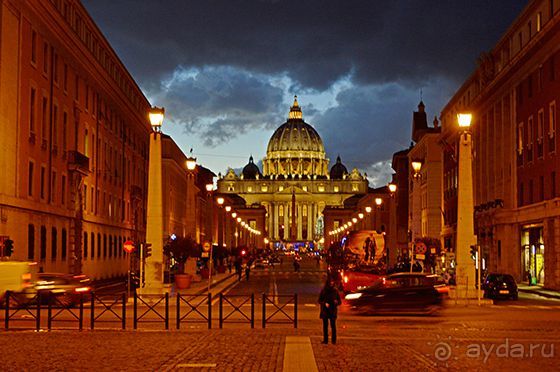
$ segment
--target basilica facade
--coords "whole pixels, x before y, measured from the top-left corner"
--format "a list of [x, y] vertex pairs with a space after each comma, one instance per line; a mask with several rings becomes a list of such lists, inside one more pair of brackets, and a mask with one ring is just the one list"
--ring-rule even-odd
[[343, 207], [346, 199], [356, 195], [365, 195], [368, 191], [367, 176], [354, 169], [349, 173], [338, 156], [334, 165], [329, 170], [329, 163], [322, 140], [317, 131], [303, 120], [302, 112], [296, 97], [288, 115], [288, 120], [276, 129], [269, 141], [266, 155], [262, 160], [262, 171], [251, 156], [248, 163], [238, 175], [232, 168], [223, 177], [219, 177], [217, 184], [218, 192], [225, 195], [236, 195], [244, 199], [247, 206], [263, 206], [266, 210], [265, 234], [271, 242], [304, 242], [319, 241], [323, 236], [323, 210], [327, 207]]

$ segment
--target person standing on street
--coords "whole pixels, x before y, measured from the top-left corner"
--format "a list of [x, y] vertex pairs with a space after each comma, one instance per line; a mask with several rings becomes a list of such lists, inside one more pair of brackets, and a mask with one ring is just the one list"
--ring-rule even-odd
[[246, 281], [249, 281], [250, 272], [251, 268], [252, 261], [250, 260], [249, 260], [246, 265], [245, 271]]
[[330, 278], [328, 278], [319, 296], [320, 312], [320, 317], [323, 322], [323, 344], [328, 344], [328, 327], [330, 322], [332, 338], [332, 344], [336, 344], [336, 328], [337, 308], [341, 303], [341, 299], [338, 291], [335, 286], [334, 281]]
[[235, 267], [236, 273], [238, 277], [238, 281], [241, 281], [242, 273], [242, 267], [241, 258], [237, 258], [235, 262]]

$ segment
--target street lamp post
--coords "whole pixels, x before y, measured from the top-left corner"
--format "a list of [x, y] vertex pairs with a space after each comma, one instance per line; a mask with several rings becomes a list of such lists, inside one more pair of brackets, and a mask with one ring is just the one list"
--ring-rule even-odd
[[162, 137], [161, 128], [164, 117], [164, 108], [152, 107], [148, 114], [152, 130], [150, 136], [149, 159], [147, 203], [146, 218], [147, 218], [146, 235], [146, 242], [152, 243], [152, 253], [151, 257], [147, 258], [145, 264], [145, 287], [141, 290], [146, 293], [160, 293], [163, 289], [163, 217], [162, 172]]
[[410, 245], [410, 272], [412, 273], [412, 268], [414, 263], [415, 247], [415, 240], [421, 236], [421, 221], [422, 217], [421, 215], [422, 211], [421, 204], [421, 174], [422, 162], [417, 160], [412, 160], [411, 164], [413, 171], [414, 184], [413, 195], [413, 205], [412, 236], [412, 241]]
[[476, 244], [476, 239], [474, 233], [474, 223], [473, 218], [474, 208], [472, 170], [472, 142], [470, 128], [472, 118], [471, 114], [461, 113], [457, 115], [460, 129], [458, 172], [457, 209], [456, 266], [456, 272], [457, 294], [460, 296], [463, 291], [465, 299], [469, 297], [469, 288], [474, 289], [476, 280], [475, 269], [470, 256], [470, 246]]

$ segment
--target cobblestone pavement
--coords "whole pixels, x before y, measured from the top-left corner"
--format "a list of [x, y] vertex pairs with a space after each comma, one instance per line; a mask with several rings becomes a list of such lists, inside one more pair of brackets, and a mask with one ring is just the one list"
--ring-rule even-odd
[[471, 308], [450, 309], [436, 317], [391, 316], [375, 317], [357, 317], [342, 312], [338, 322], [339, 334], [337, 345], [321, 345], [320, 323], [316, 316], [302, 321], [298, 330], [285, 325], [271, 325], [265, 329], [259, 328], [251, 329], [245, 324], [229, 324], [223, 329], [184, 328], [180, 331], [63, 331], [43, 332], [21, 331], [0, 331], [0, 345], [6, 345], [0, 356], [0, 364], [3, 370], [66, 371], [151, 371], [156, 370], [281, 371], [284, 357], [285, 336], [307, 336], [311, 340], [315, 361], [319, 371], [370, 371], [374, 370], [401, 371], [466, 370], [556, 370], [560, 359], [560, 314], [555, 311], [542, 310], [533, 312], [518, 310], [506, 311], [494, 308], [484, 309]]

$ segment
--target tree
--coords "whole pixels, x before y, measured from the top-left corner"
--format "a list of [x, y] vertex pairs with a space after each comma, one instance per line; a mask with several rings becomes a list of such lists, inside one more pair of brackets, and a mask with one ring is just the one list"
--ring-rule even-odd
[[177, 237], [173, 240], [169, 240], [164, 246], [164, 253], [171, 258], [178, 262], [179, 266], [179, 273], [183, 273], [185, 264], [189, 257], [199, 257], [201, 252], [201, 248], [199, 244], [192, 238], [190, 236], [186, 237]]

